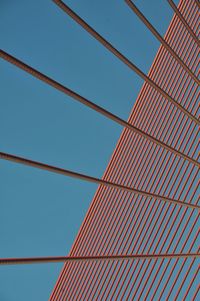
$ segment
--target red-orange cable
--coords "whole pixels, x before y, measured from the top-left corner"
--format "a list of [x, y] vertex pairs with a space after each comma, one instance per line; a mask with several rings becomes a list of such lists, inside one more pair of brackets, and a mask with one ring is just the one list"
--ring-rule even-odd
[[48, 84], [58, 90], [64, 93], [101, 114], [123, 126], [139, 134], [160, 146], [161, 146], [186, 160], [187, 160], [199, 167], [200, 167], [200, 163], [192, 158], [168, 145], [161, 141], [155, 138], [143, 131], [122, 119], [116, 115], [115, 115], [101, 107], [92, 102], [65, 86], [56, 81], [35, 69], [16, 58], [2, 50], [0, 50], [0, 57], [13, 64], [35, 77]]
[[194, 116], [179, 103], [174, 99], [150, 78], [134, 64], [129, 60], [121, 53], [110, 43], [105, 39], [90, 26], [62, 1], [60, 0], [53, 0], [58, 6], [74, 20], [80, 25], [97, 40], [110, 51], [125, 64], [132, 70], [135, 72], [144, 80], [155, 89], [161, 93], [161, 95], [177, 107], [185, 114], [194, 121], [198, 124], [200, 125], [199, 119]]
[[183, 206], [190, 207], [190, 208], [200, 210], [200, 206], [184, 202], [182, 202], [179, 200], [175, 200], [168, 197], [163, 196], [148, 192], [144, 191], [143, 191], [129, 187], [115, 183], [101, 179], [84, 174], [65, 169], [35, 161], [17, 156], [2, 152], [0, 152], [0, 159], [6, 160], [21, 164], [30, 166], [32, 167], [41, 169], [71, 177], [90, 182], [115, 188], [128, 191], [129, 192], [138, 194], [144, 196], [156, 198], [160, 200]]
[[193, 79], [199, 86], [200, 82], [196, 75], [192, 72], [192, 71], [184, 62], [176, 53], [172, 48], [165, 40], [160, 34], [147, 19], [137, 7], [131, 0], [124, 0], [131, 9], [140, 19], [152, 33], [159, 41], [170, 53], [179, 63]]
[[[200, 42], [198, 38], [194, 32], [185, 19], [182, 14], [177, 7], [173, 1], [174, 0], [167, 0], [169, 4], [173, 10], [177, 15], [188, 31], [198, 45], [200, 45]], [[198, 3], [198, 1], [195, 2]]]

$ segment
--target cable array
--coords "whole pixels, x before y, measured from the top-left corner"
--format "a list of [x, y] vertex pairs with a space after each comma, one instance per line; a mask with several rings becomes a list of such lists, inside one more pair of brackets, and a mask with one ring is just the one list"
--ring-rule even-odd
[[157, 91], [167, 100], [177, 107], [185, 114], [194, 121], [198, 124], [200, 125], [200, 124], [199, 120], [186, 109], [178, 102], [164, 90], [154, 81], [150, 78], [141, 70], [133, 63], [129, 60], [121, 53], [110, 43], [104, 38], [88, 24], [62, 1], [60, 0], [53, 0], [63, 11], [75, 21], [82, 27], [98, 41], [126, 65], [150, 85]]
[[0, 158], [22, 164], [99, 184], [98, 188], [71, 250], [69, 256], [28, 258], [0, 258], [0, 265], [48, 263], [53, 262], [66, 262], [50, 298], [51, 301], [64, 300], [160, 300], [164, 297], [168, 301], [173, 295], [173, 300], [186, 300], [192, 291], [192, 301], [198, 296], [197, 276], [198, 270], [196, 263], [200, 255], [197, 243], [197, 222], [199, 218], [198, 179], [199, 166], [198, 141], [198, 103], [199, 91], [198, 66], [199, 42], [198, 38], [199, 18], [199, 1], [181, 0], [177, 8], [172, 0], [167, 0], [175, 13], [164, 39], [134, 4], [132, 0], [124, 0], [161, 43], [160, 47], [148, 75], [147, 75], [106, 40], [61, 0], [53, 0], [58, 6], [98, 41], [145, 81], [133, 109], [128, 121], [122, 119], [73, 91], [67, 87], [28, 65], [4, 51], [0, 49], [0, 56], [4, 59], [101, 114], [123, 126], [123, 131], [102, 179], [79, 173], [6, 153], [0, 152]]
[[35, 77], [48, 84], [58, 90], [71, 97], [75, 100], [80, 102], [86, 106], [114, 121], [121, 125], [126, 127], [133, 131], [137, 132], [137, 133], [159, 145], [161, 145], [165, 148], [191, 162], [196, 165], [200, 167], [200, 163], [185, 154], [165, 143], [159, 140], [145, 132], [135, 127], [129, 123], [117, 116], [108, 111], [89, 100], [80, 95], [74, 91], [63, 85], [51, 78], [37, 70], [28, 65], [16, 58], [2, 50], [0, 50], [0, 56], [4, 59]]
[[133, 0], [124, 0], [131, 9], [141, 20], [151, 32], [158, 40], [170, 53], [179, 63], [185, 70], [194, 80], [199, 86], [200, 82], [198, 78], [192, 71], [182, 60], [174, 51], [170, 46], [162, 37], [160, 34], [146, 18], [142, 13], [132, 1]]
[[101, 179], [84, 174], [54, 166], [45, 164], [45, 163], [35, 161], [6, 153], [2, 152], [0, 152], [0, 159], [2, 159], [29, 166], [40, 169], [46, 170], [55, 173], [78, 179], [93, 183], [99, 184], [127, 191], [131, 193], [135, 193], [139, 195], [156, 198], [163, 201], [191, 208], [200, 210], [200, 206], [195, 205], [185, 202], [160, 195], [140, 190], [130, 187], [122, 185]]
[[[160, 204], [152, 199], [150, 204], [145, 197], [129, 195], [126, 191], [120, 192], [115, 189], [100, 186], [96, 193], [70, 252], [70, 256], [87, 256], [94, 253], [100, 255], [104, 254], [155, 253], [185, 251], [190, 252], [195, 251], [199, 252], [197, 245], [197, 222], [199, 218], [199, 213], [168, 204]], [[50, 299], [51, 301], [60, 300], [157, 300], [168, 299], [173, 295], [173, 300], [193, 300], [198, 293], [197, 275], [198, 271], [196, 263], [197, 259], [160, 259], [150, 261], [126, 262], [97, 262], [89, 263], [65, 264]], [[104, 174], [103, 179], [116, 182], [159, 193], [163, 192], [172, 197], [182, 198], [190, 203], [198, 204], [198, 168], [183, 160], [136, 134], [124, 129], [108, 166]], [[128, 122], [152, 135], [185, 151], [198, 159], [198, 129], [196, 125], [176, 108], [168, 103], [146, 82], [142, 88]], [[148, 75], [164, 89], [175, 97], [188, 109], [197, 115], [198, 105], [198, 86], [170, 55], [161, 45]], [[197, 76], [198, 73], [198, 46], [176, 14], [165, 36], [167, 42]], [[195, 33], [198, 29], [198, 20], [197, 7], [188, 1], [180, 1], [179, 10], [183, 12], [188, 23], [193, 25]], [[187, 299], [192, 287], [195, 293]]]

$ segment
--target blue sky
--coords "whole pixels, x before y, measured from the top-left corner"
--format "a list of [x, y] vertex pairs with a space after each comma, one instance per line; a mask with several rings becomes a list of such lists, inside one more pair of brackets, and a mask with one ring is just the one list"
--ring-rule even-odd
[[[104, 171], [122, 130], [120, 126], [78, 103], [74, 102], [71, 98], [57, 91], [1, 59], [0, 64], [0, 150], [46, 163], [101, 177]], [[1, 48], [91, 100], [127, 120], [143, 81], [111, 54], [67, 16], [51, 1], [43, 0], [28, 1], [0, 0], [0, 8]], [[0, 257], [59, 256], [68, 253], [94, 194], [97, 186], [62, 176], [0, 160]], [[66, 0], [65, 2], [118, 49], [147, 73], [158, 48], [159, 43], [138, 19], [123, 1], [109, 0]], [[48, 300], [63, 264], [47, 264], [42, 265], [8, 266], [0, 267], [0, 301]], [[172, 11], [165, 0], [143, 1], [137, 0], [136, 4], [160, 32], [164, 34], [172, 17]]]

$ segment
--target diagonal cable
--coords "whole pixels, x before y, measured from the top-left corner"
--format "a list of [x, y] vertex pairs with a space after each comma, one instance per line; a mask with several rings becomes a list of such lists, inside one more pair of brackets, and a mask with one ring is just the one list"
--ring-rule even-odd
[[137, 7], [131, 0], [125, 0], [126, 3], [131, 9], [140, 19], [146, 26], [151, 32], [158, 40], [170, 53], [178, 62], [193, 79], [199, 86], [200, 82], [196, 75], [192, 72], [192, 71], [182, 60], [171, 47], [160, 34], [147, 19]]
[[171, 152], [194, 164], [199, 167], [200, 167], [200, 163], [194, 159], [159, 140], [155, 138], [134, 126], [119, 117], [90, 101], [73, 91], [68, 88], [33, 68], [7, 53], [1, 50], [0, 51], [0, 57], [15, 65], [28, 73], [53, 87], [62, 92], [68, 95], [78, 101], [94, 110], [110, 119], [127, 128], [133, 131], [147, 139], [153, 142]]
[[28, 159], [17, 156], [2, 152], [0, 152], [0, 159], [2, 159], [10, 161], [17, 163], [26, 165], [56, 173], [86, 181], [102, 185], [127, 191], [128, 192], [135, 193], [146, 197], [150, 197], [177, 205], [185, 206], [194, 209], [200, 210], [200, 206], [178, 200], [148, 192], [136, 189], [115, 183], [94, 177], [79, 173], [69, 170], [57, 167]]
[[[186, 28], [187, 30], [193, 38], [198, 45], [200, 45], [199, 39], [198, 38], [190, 26], [187, 22], [184, 17], [175, 4], [172, 0], [167, 0], [169, 4], [175, 13], [179, 18]], [[198, 2], [197, 0], [196, 4]]]
[[129, 60], [121, 53], [110, 43], [105, 39], [90, 26], [72, 10], [62, 1], [60, 0], [53, 0], [57, 5], [75, 21], [80, 25], [97, 40], [110, 51], [117, 57], [132, 70], [136, 73], [146, 82], [150, 85], [156, 90], [165, 98], [178, 108], [186, 115], [198, 124], [200, 124], [199, 120], [186, 109], [159, 86], [134, 64]]
[[72, 262], [93, 261], [109, 261], [134, 260], [138, 260], [165, 259], [187, 258], [199, 258], [200, 254], [198, 253], [189, 253], [171, 254], [167, 253], [169, 254], [149, 254], [119, 255], [109, 255], [87, 256], [62, 256], [44, 257], [40, 257], [18, 258], [0, 258], [0, 265], [6, 265], [27, 264], [39, 264], [43, 263], [64, 262]]

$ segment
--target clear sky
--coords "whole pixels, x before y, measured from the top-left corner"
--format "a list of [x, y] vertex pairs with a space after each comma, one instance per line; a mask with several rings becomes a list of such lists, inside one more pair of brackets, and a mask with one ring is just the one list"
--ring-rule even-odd
[[[125, 66], [64, 13], [51, 0], [0, 0], [0, 40], [1, 48], [91, 100], [127, 120], [143, 81]], [[50, 164], [95, 176], [101, 177], [107, 165], [121, 132], [121, 127], [80, 104], [75, 102], [69, 97], [57, 91], [1, 59], [0, 64], [0, 151], [6, 152]], [[62, 256], [68, 253], [94, 194], [97, 186], [92, 184], [9, 162], [0, 161], [0, 257]], [[64, 0], [68, 5], [124, 54], [147, 73], [159, 46], [158, 42], [122, 0]], [[0, 267], [0, 301], [42, 301], [48, 299], [61, 269], [63, 264], [53, 264]], [[167, 28], [173, 14], [166, 0], [136, 0], [136, 4], [163, 36]]]

